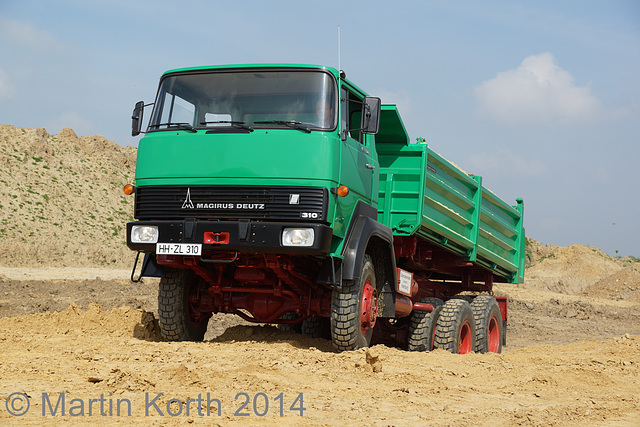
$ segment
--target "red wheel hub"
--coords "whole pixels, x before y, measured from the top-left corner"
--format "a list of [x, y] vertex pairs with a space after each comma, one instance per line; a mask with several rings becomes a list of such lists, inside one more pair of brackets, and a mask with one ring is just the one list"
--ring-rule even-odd
[[360, 318], [361, 322], [361, 329], [364, 336], [370, 329], [374, 327], [376, 322], [378, 310], [378, 298], [376, 289], [371, 285], [371, 281], [367, 279], [363, 290], [361, 304], [361, 314]]
[[473, 343], [473, 339], [471, 327], [468, 321], [465, 321], [462, 325], [460, 330], [459, 341], [459, 349], [458, 354], [466, 354], [473, 351], [472, 345]]
[[489, 321], [488, 328], [488, 351], [491, 352], [498, 353], [500, 346], [500, 338], [498, 321], [496, 316], [492, 316]]

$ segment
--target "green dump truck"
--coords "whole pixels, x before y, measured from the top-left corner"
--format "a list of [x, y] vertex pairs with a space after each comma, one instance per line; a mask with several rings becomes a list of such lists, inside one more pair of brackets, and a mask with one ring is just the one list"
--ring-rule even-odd
[[[443, 348], [454, 353], [499, 351], [506, 342], [507, 298], [492, 296], [493, 282], [519, 283], [523, 281], [524, 255], [523, 202], [510, 206], [482, 185], [482, 177], [469, 175], [433, 151], [426, 143], [411, 143], [396, 105], [383, 105], [350, 81], [342, 71], [318, 65], [263, 64], [196, 67], [172, 70], [163, 74], [144, 137], [139, 141], [135, 185], [127, 185], [124, 192], [135, 195], [135, 220], [127, 224], [127, 246], [137, 253], [131, 280], [147, 276], [160, 277], [158, 303], [159, 322], [162, 335], [168, 341], [203, 340], [212, 313], [233, 313], [250, 322], [277, 324], [282, 328], [331, 339], [337, 351], [351, 350], [379, 343], [415, 351]], [[141, 133], [145, 103], [138, 102], [132, 114], [132, 136]]]

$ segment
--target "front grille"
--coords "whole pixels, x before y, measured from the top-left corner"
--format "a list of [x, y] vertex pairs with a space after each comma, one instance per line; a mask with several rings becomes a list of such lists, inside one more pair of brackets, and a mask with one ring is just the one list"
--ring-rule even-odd
[[228, 186], [142, 186], [136, 188], [135, 199], [135, 218], [139, 220], [180, 220], [186, 218], [211, 219], [247, 219], [277, 221], [299, 221], [326, 222], [328, 195], [327, 188], [309, 187]]

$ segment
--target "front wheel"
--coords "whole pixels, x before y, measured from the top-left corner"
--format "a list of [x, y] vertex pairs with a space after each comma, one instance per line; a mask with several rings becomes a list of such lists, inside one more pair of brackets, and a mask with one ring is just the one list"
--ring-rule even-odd
[[348, 351], [369, 346], [378, 314], [378, 297], [375, 273], [373, 263], [369, 255], [365, 255], [363, 260], [359, 279], [349, 284], [345, 284], [339, 289], [334, 289], [332, 293], [331, 312], [331, 336], [334, 347], [340, 351]]
[[159, 283], [158, 306], [159, 325], [162, 337], [167, 341], [203, 341], [211, 313], [204, 313], [197, 310], [197, 306], [200, 300], [200, 293], [205, 291], [200, 286], [200, 279], [192, 270], [167, 268], [164, 273]]

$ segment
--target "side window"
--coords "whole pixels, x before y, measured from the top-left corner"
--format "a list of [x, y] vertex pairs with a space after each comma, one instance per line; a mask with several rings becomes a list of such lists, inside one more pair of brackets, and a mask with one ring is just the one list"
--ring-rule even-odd
[[340, 94], [340, 124], [341, 134], [342, 140], [346, 140], [347, 136], [348, 123], [347, 119], [348, 115], [347, 102], [348, 93], [346, 89], [342, 87]]
[[359, 130], [361, 123], [362, 99], [350, 91], [345, 88], [343, 88], [341, 92], [341, 124], [343, 132], [343, 139], [350, 137], [362, 143], [361, 137], [361, 133]]

